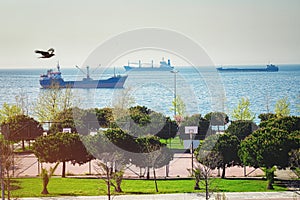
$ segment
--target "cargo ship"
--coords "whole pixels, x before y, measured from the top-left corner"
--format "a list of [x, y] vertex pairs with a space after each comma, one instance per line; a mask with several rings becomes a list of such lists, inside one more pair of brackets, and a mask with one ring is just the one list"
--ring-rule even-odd
[[81, 81], [66, 81], [63, 79], [59, 64], [57, 66], [57, 71], [53, 71], [52, 69], [47, 70], [47, 73], [45, 74], [40, 75], [40, 79], [39, 81], [42, 88], [50, 88], [54, 87], [65, 88], [123, 88], [123, 86], [128, 76], [126, 75], [123, 76], [114, 74], [115, 75], [107, 79], [94, 80], [90, 77], [89, 72], [89, 67], [87, 67], [87, 71], [85, 79], [84, 77]]
[[136, 71], [170, 71], [174, 69], [173, 65], [172, 67], [171, 64], [170, 60], [169, 58], [167, 63], [164, 59], [163, 57], [162, 60], [160, 62], [159, 66], [154, 66], [153, 61], [150, 63], [142, 63], [139, 59], [139, 62], [138, 63], [132, 62], [128, 62], [128, 65], [124, 66], [124, 69], [127, 71], [133, 70]]
[[221, 67], [217, 68], [218, 71], [225, 72], [278, 72], [279, 70], [278, 66], [271, 64], [268, 65], [267, 64], [265, 68], [225, 68]]

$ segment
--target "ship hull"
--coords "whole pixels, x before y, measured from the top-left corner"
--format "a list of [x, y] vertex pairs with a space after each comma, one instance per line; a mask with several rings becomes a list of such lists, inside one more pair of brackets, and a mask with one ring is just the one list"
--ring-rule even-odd
[[259, 69], [247, 69], [231, 68], [217, 68], [218, 71], [227, 72], [276, 72], [279, 70], [275, 70]]
[[102, 80], [92, 80], [72, 81], [65, 81], [62, 79], [41, 79], [40, 81], [40, 85], [44, 88], [58, 87], [61, 88], [123, 88], [123, 86], [127, 78], [127, 76], [115, 76], [117, 77], [112, 77], [108, 79]]
[[169, 71], [173, 70], [173, 67], [136, 67], [124, 66], [124, 69], [127, 71]]
[[278, 72], [279, 70], [280, 69], [276, 66], [271, 64], [269, 66], [268, 64], [266, 68], [225, 68], [221, 67], [217, 68], [218, 71], [225, 72]]

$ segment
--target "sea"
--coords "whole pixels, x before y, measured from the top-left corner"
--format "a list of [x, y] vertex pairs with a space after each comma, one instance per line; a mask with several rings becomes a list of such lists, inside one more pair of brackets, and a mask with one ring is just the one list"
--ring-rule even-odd
[[[127, 72], [120, 67], [112, 68], [107, 68], [104, 70], [94, 71], [90, 74], [93, 79], [104, 79], [112, 76], [116, 74], [121, 75], [127, 74], [128, 76], [123, 89], [106, 89], [102, 88], [80, 89], [71, 89], [74, 99], [74, 105], [85, 109], [90, 108], [98, 108], [120, 106], [120, 105], [125, 107], [137, 105], [145, 106], [157, 112], [160, 112], [167, 116], [174, 117], [174, 106], [172, 103], [175, 97], [180, 99], [184, 114], [186, 115], [199, 114], [204, 115], [212, 111], [219, 111], [227, 113], [232, 119], [232, 112], [237, 106], [242, 97], [250, 100], [250, 110], [255, 116], [255, 122], [259, 123], [258, 115], [261, 113], [274, 112], [275, 104], [279, 99], [286, 98], [289, 104], [291, 115], [299, 115], [300, 97], [300, 64], [281, 64], [278, 72], [218, 72], [215, 67], [204, 67], [184, 66], [176, 67], [172, 72], [168, 71], [139, 71]], [[4, 103], [12, 104], [16, 104], [20, 98], [23, 99], [23, 106], [27, 109], [28, 113], [34, 117], [32, 110], [39, 97], [49, 95], [49, 89], [42, 89], [39, 83], [40, 75], [46, 72], [46, 68], [24, 69], [10, 69], [0, 69], [0, 110]], [[67, 68], [61, 67], [62, 76], [66, 80], [81, 80], [85, 75], [83, 72], [75, 68]], [[233, 66], [233, 67], [246, 68], [252, 67], [261, 68], [266, 67], [262, 65], [250, 66]]]

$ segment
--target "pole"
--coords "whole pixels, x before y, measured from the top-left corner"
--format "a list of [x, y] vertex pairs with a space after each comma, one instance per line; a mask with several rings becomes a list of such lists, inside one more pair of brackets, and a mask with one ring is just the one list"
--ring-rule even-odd
[[194, 165], [193, 167], [194, 163], [193, 165], [193, 158], [194, 160], [193, 155], [193, 138], [192, 141], [192, 145], [191, 143], [192, 147], [192, 152], [191, 150], [192, 156], [192, 164], [191, 162], [192, 166], [192, 174], [193, 176], [193, 171]]
[[192, 153], [191, 158], [191, 163], [192, 169], [191, 167], [192, 177], [194, 173], [193, 170], [194, 166], [193, 161], [194, 157], [193, 156], [193, 131], [191, 128], [190, 131], [188, 132], [190, 132], [191, 146], [191, 155]]
[[4, 180], [2, 169], [2, 156], [0, 153], [0, 171], [1, 185], [1, 194], [2, 200], [5, 200], [5, 188], [3, 178]]
[[91, 161], [89, 161], [89, 175], [91, 175], [92, 174], [91, 169]]
[[176, 113], [177, 108], [176, 110], [177, 104], [176, 106], [177, 102], [176, 100], [177, 96], [177, 93], [176, 89], [177, 91], [176, 84], [176, 76], [179, 71], [175, 70], [172, 70], [171, 73], [174, 73], [174, 118], [176, 116], [177, 112]]
[[176, 92], [177, 94], [176, 89], [177, 91], [176, 84], [176, 76], [177, 72], [178, 71], [174, 72], [174, 117], [175, 117], [177, 113], [176, 114], [177, 106], [177, 98], [176, 100], [177, 96]]

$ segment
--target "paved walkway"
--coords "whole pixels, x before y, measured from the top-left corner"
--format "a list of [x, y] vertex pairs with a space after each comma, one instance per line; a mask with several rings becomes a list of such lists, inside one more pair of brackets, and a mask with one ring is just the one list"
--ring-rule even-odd
[[[300, 200], [300, 192], [250, 192], [246, 193], [224, 193], [226, 195], [226, 200]], [[168, 194], [146, 195], [127, 195], [115, 196], [110, 199], [114, 200], [205, 200], [205, 194], [201, 193], [186, 193], [184, 194]], [[105, 196], [86, 196], [82, 197], [54, 197], [32, 198], [22, 198], [18, 200], [77, 200], [106, 200], [109, 198]], [[209, 199], [215, 200], [217, 194], [215, 194]], [[222, 200], [223, 195], [224, 194], [220, 192], [220, 200]]]
[[[170, 162], [168, 170], [168, 177], [173, 178], [183, 178], [190, 177], [190, 172], [186, 169], [192, 169], [191, 154], [185, 153], [176, 153], [172, 161]], [[15, 158], [19, 168], [15, 171], [14, 175], [18, 177], [34, 176], [38, 176], [40, 169], [40, 165], [37, 161], [37, 158], [32, 154], [23, 155], [17, 156]], [[93, 174], [97, 174], [94, 168], [95, 164], [98, 161], [94, 160], [90, 163], [88, 163], [81, 165], [73, 165], [69, 162], [67, 163], [66, 170], [68, 174], [78, 175]], [[125, 171], [124, 177], [138, 178], [140, 174], [141, 175], [145, 175], [145, 170], [139, 171], [141, 170], [133, 165], [128, 165]], [[244, 177], [244, 168], [235, 166], [226, 169], [226, 177]], [[255, 169], [247, 166], [246, 173], [250, 177], [262, 176], [265, 173], [259, 169]], [[157, 177], [165, 177], [167, 170], [165, 166], [156, 170]], [[56, 170], [56, 174], [61, 174], [62, 164], [60, 164]], [[56, 164], [51, 164], [43, 163], [43, 167], [49, 168], [51, 165], [52, 167]], [[218, 173], [216, 169], [213, 173], [216, 177]], [[198, 163], [194, 160], [194, 166]]]

